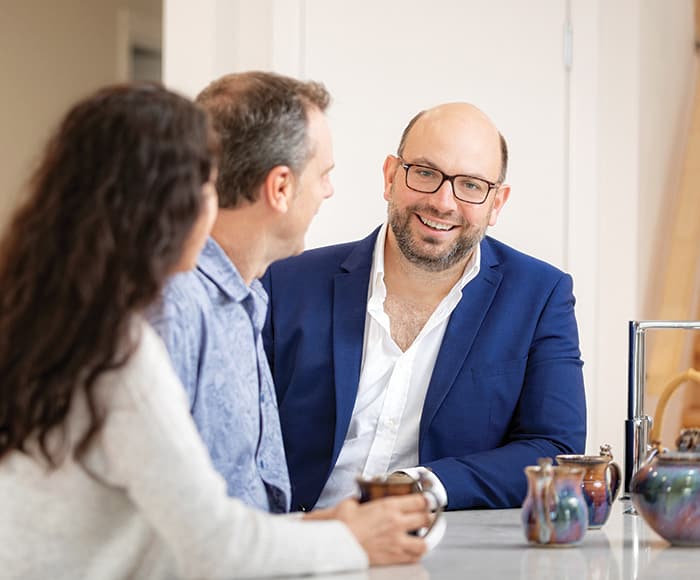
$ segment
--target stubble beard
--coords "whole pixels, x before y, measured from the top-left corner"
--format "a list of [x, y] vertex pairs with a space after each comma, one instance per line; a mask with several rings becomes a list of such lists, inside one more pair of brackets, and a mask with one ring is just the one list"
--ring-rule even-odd
[[[446, 216], [426, 205], [414, 205], [401, 210], [391, 200], [388, 205], [389, 223], [400, 250], [405, 258], [423, 270], [433, 272], [439, 272], [447, 270], [454, 266], [467, 257], [481, 241], [485, 235], [486, 227], [466, 223], [462, 234], [444, 251], [438, 254], [426, 252], [421, 246], [428, 245], [438, 245], [438, 239], [428, 236], [417, 239], [411, 230], [410, 224], [414, 213], [445, 220]], [[484, 223], [488, 223], [488, 217]]]

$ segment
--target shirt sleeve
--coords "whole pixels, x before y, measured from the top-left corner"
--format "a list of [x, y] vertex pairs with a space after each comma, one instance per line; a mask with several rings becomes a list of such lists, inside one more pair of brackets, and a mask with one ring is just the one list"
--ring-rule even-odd
[[346, 526], [338, 521], [302, 522], [294, 518], [275, 516], [252, 509], [238, 500], [227, 496], [225, 482], [214, 469], [185, 404], [181, 386], [168, 362], [166, 353], [156, 335], [148, 328], [137, 351], [127, 365], [116, 373], [106, 392], [110, 393], [105, 423], [97, 438], [91, 464], [98, 476], [109, 484], [123, 489], [139, 514], [143, 516], [174, 555], [178, 574], [185, 578], [229, 578], [233, 576], [257, 577], [284, 574], [324, 573], [366, 568], [368, 563], [366, 555]]
[[190, 280], [186, 278], [187, 274], [181, 274], [173, 278], [163, 291], [162, 300], [148, 312], [149, 321], [162, 340], [169, 354], [171, 364], [184, 388], [189, 400], [189, 408], [192, 409], [196, 400], [199, 381], [199, 364], [204, 334], [203, 314], [197, 304], [194, 292], [188, 290], [187, 285]]
[[448, 498], [446, 489], [437, 475], [431, 470], [421, 466], [418, 467], [406, 468], [399, 470], [417, 480], [421, 478], [426, 479], [430, 482], [431, 486], [430, 490], [441, 507], [446, 507], [448, 503]]

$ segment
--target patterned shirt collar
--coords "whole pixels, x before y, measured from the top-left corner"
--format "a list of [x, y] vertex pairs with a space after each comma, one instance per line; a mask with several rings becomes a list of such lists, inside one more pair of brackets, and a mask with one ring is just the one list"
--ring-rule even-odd
[[252, 293], [256, 302], [262, 301], [263, 308], [267, 308], [268, 297], [261, 283], [256, 279], [248, 286], [231, 260], [223, 249], [213, 238], [209, 236], [197, 262], [197, 269], [217, 286], [223, 294], [233, 301], [241, 303], [245, 301]]

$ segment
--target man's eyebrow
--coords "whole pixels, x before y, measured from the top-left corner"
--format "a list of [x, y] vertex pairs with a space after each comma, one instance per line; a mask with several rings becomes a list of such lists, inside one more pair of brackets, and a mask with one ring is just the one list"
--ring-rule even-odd
[[[447, 174], [443, 169], [426, 157], [420, 156], [415, 159], [415, 161], [408, 161], [404, 159], [405, 163], [420, 165], [432, 168], [442, 172], [442, 173]], [[477, 178], [485, 181], [490, 182], [491, 181], [481, 174], [476, 172], [460, 172], [453, 175], [465, 176]]]
[[416, 164], [423, 165], [437, 169], [439, 169], [436, 164], [434, 164], [430, 159], [421, 156], [421, 157], [414, 158], [416, 159], [412, 161], [403, 160], [411, 164]]

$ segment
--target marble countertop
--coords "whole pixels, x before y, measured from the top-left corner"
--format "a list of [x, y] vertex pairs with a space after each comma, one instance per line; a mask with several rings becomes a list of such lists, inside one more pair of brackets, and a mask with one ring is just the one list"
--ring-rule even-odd
[[481, 578], [498, 579], [608, 580], [672, 580], [700, 578], [700, 547], [694, 548], [673, 547], [650, 529], [641, 517], [622, 513], [628, 503], [617, 501], [609, 520], [601, 530], [589, 530], [580, 545], [563, 548], [534, 547], [526, 542], [520, 518], [520, 509], [449, 512], [445, 514], [447, 529], [442, 542], [417, 565], [374, 568], [366, 572], [335, 575], [322, 577], [343, 580], [441, 580]]

